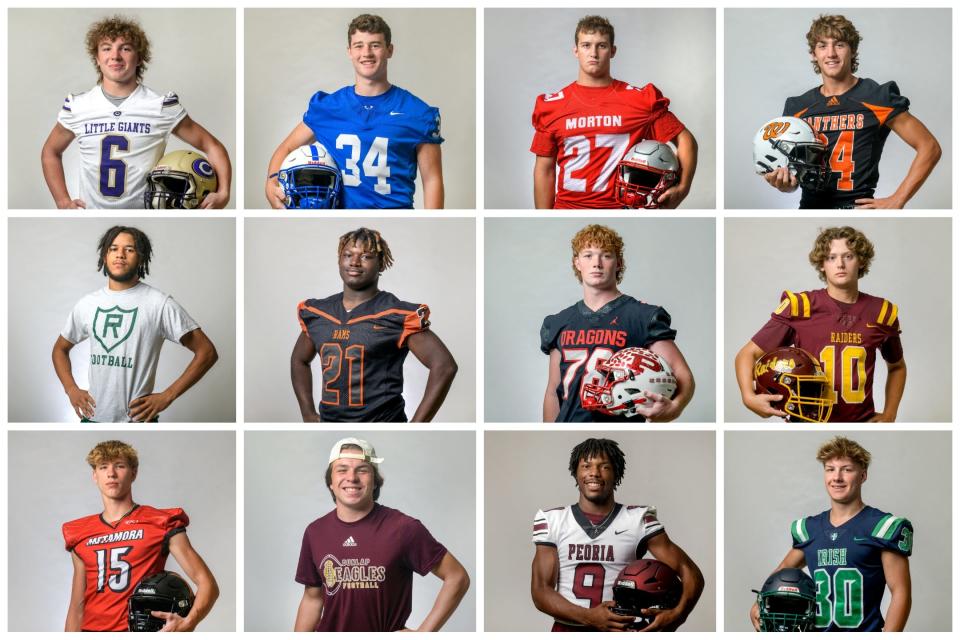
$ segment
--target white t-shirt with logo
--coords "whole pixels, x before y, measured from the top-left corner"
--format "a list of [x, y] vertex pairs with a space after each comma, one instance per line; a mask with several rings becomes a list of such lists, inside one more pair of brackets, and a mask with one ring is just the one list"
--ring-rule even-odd
[[129, 422], [128, 410], [131, 400], [153, 393], [158, 362], [164, 339], [179, 342], [181, 337], [199, 326], [172, 297], [140, 281], [132, 288], [116, 292], [105, 287], [83, 297], [70, 313], [61, 335], [73, 345], [90, 338], [89, 392], [96, 404], [93, 420], [97, 422]]
[[101, 86], [97, 85], [88, 92], [67, 95], [58, 117], [58, 122], [76, 135], [81, 158], [81, 165], [78, 197], [90, 208], [121, 208], [144, 209], [143, 197], [146, 187], [146, 176], [156, 165], [164, 153], [169, 135], [187, 114], [175, 93], [159, 94], [141, 84], [117, 107], [104, 94]]

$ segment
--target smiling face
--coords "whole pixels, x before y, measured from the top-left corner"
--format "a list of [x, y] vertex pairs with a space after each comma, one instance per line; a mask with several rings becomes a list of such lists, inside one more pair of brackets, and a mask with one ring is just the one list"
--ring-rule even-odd
[[363, 460], [351, 458], [339, 458], [331, 463], [331, 477], [330, 490], [333, 492], [336, 504], [357, 511], [367, 510], [372, 507], [374, 501], [375, 477], [375, 470], [372, 464]]
[[861, 488], [867, 477], [867, 471], [848, 457], [828, 459], [824, 464], [824, 477], [825, 487], [832, 502], [840, 504], [849, 504], [861, 501]]
[[343, 246], [339, 259], [339, 270], [340, 276], [346, 287], [356, 291], [367, 289], [376, 286], [382, 269], [380, 257], [377, 252], [368, 247], [364, 247], [354, 243]]
[[353, 65], [356, 76], [369, 81], [381, 81], [386, 80], [387, 74], [388, 61], [393, 55], [393, 44], [387, 44], [385, 35], [381, 33], [373, 33], [358, 31], [351, 35], [348, 47], [348, 54]]
[[97, 46], [97, 65], [103, 77], [104, 81], [120, 85], [125, 85], [136, 82], [137, 68], [140, 62], [139, 56], [133, 45], [122, 36], [114, 39], [104, 39]]
[[612, 502], [615, 488], [615, 474], [613, 466], [604, 453], [599, 453], [589, 458], [580, 460], [576, 473], [576, 480], [581, 498], [596, 506], [603, 506], [608, 505]]
[[817, 65], [822, 76], [835, 80], [842, 81], [852, 76], [854, 53], [850, 44], [844, 41], [829, 37], [821, 37], [814, 45], [811, 58]]

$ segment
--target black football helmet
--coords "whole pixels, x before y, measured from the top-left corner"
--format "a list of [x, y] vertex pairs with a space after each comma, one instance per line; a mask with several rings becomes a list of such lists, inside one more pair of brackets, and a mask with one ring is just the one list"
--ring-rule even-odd
[[177, 573], [164, 571], [142, 579], [134, 588], [128, 600], [128, 631], [157, 632], [165, 625], [165, 620], [151, 615], [152, 610], [174, 613], [184, 617], [191, 611], [194, 595], [189, 585]]
[[803, 632], [813, 630], [815, 619], [816, 586], [813, 580], [800, 569], [788, 568], [773, 573], [765, 582], [760, 591], [755, 591], [760, 613], [760, 630], [764, 632]]
[[612, 612], [626, 616], [634, 616], [635, 620], [630, 629], [643, 629], [653, 621], [653, 616], [644, 616], [640, 611], [644, 609], [670, 609], [676, 607], [682, 594], [682, 584], [678, 576], [671, 567], [659, 561], [650, 559], [639, 559], [629, 564], [621, 570], [614, 582], [613, 593], [615, 604]]

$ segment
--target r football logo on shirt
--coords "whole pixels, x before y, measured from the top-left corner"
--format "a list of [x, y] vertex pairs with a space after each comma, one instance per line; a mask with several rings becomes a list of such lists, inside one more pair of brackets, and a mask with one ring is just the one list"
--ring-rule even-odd
[[116, 305], [107, 309], [98, 308], [95, 313], [93, 323], [93, 333], [95, 338], [108, 353], [129, 338], [136, 323], [138, 308], [124, 309]]

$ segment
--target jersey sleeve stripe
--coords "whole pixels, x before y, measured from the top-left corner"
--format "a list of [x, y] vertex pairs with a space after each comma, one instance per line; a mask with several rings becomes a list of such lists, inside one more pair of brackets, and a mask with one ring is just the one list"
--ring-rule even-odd
[[388, 315], [402, 315], [406, 316], [412, 312], [408, 310], [398, 309], [388, 309], [388, 310], [365, 316], [358, 317], [350, 319], [347, 323], [349, 325], [358, 323], [367, 320], [373, 320]]
[[895, 532], [904, 519], [893, 516], [888, 514], [879, 521], [871, 534], [872, 536], [886, 540], [891, 540]]
[[810, 305], [810, 301], [808, 297], [807, 293], [803, 292], [800, 294], [803, 304], [803, 312], [802, 314], [804, 318], [809, 318], [811, 314]]
[[785, 291], [790, 301], [790, 313], [791, 317], [796, 317], [798, 314], [798, 308], [799, 302], [796, 295], [790, 291]]
[[888, 301], [885, 298], [882, 303], [880, 311], [877, 320], [877, 324], [885, 324], [885, 318], [889, 305]]
[[341, 323], [338, 319], [322, 311], [312, 307], [306, 305], [302, 303], [299, 307], [301, 309], [305, 309], [334, 323], [340, 325]]
[[873, 105], [865, 102], [861, 102], [864, 106], [871, 110], [879, 122], [880, 126], [883, 126], [890, 114], [894, 111], [894, 107], [885, 107], [877, 105]]
[[890, 316], [887, 321], [888, 326], [892, 327], [897, 318], [898, 312], [898, 305], [891, 303], [892, 311], [891, 309]]
[[791, 526], [791, 532], [796, 542], [801, 543], [806, 542], [809, 538], [806, 526], [806, 518], [802, 518], [793, 522]]

